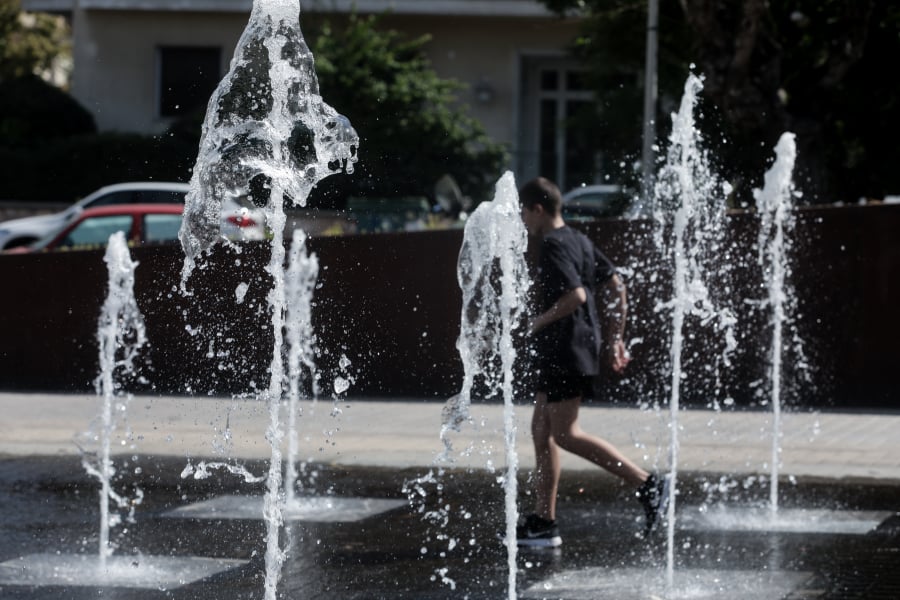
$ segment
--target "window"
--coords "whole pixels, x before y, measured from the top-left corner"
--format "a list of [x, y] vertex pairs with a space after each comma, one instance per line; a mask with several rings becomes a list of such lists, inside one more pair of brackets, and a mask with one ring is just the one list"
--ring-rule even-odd
[[206, 106], [220, 79], [220, 67], [221, 49], [217, 47], [159, 47], [159, 114], [163, 117], [170, 117], [184, 115]]
[[82, 246], [106, 246], [111, 235], [120, 231], [125, 232], [126, 237], [130, 237], [132, 219], [130, 215], [94, 217], [86, 219], [79, 224], [60, 241], [58, 248]]
[[586, 72], [570, 59], [559, 57], [524, 57], [522, 61], [522, 107], [519, 146], [517, 154], [518, 178], [526, 180], [540, 174], [554, 180], [564, 192], [579, 184], [593, 182], [598, 175], [599, 140], [594, 139], [589, 130], [578, 124], [586, 111], [595, 111], [594, 96], [586, 81]]
[[146, 244], [172, 242], [178, 240], [178, 235], [182, 220], [182, 216], [175, 214], [149, 214], [144, 217], [144, 236]]

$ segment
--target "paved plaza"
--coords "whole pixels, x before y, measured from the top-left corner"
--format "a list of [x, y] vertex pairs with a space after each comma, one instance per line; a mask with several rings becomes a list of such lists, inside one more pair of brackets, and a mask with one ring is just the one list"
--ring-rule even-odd
[[[673, 578], [667, 583], [666, 530], [640, 538], [641, 509], [621, 483], [580, 459], [565, 456], [559, 513], [563, 549], [553, 552], [520, 551], [516, 559], [516, 597], [574, 599], [718, 598], [803, 600], [900, 598], [900, 435], [900, 415], [825, 411], [787, 412], [782, 421], [779, 509], [775, 518], [767, 507], [773, 445], [772, 418], [767, 411], [682, 410], [678, 415], [679, 471]], [[116, 490], [139, 501], [111, 535], [115, 550], [102, 577], [92, 568], [98, 535], [97, 483], [81, 467], [83, 452], [94, 452], [100, 401], [98, 396], [1, 393], [0, 404], [0, 596], [5, 600], [115, 598], [119, 600], [177, 599], [218, 600], [263, 598], [265, 535], [262, 498], [269, 454], [267, 409], [258, 400], [138, 396], [116, 409], [121, 421], [113, 436]], [[500, 536], [505, 529], [503, 406], [475, 403], [470, 423], [451, 435], [452, 460], [435, 464], [444, 446], [440, 438], [442, 401], [353, 399], [303, 404], [298, 426], [299, 500], [285, 509], [282, 543], [287, 549], [278, 598], [371, 599], [508, 598], [508, 557]], [[646, 468], [667, 470], [670, 416], [666, 411], [587, 405], [582, 411], [583, 428], [609, 439]], [[516, 406], [519, 505], [527, 510], [532, 453], [528, 432], [529, 404]]]
[[[296, 426], [301, 440], [301, 459], [327, 464], [402, 468], [431, 465], [443, 448], [440, 438], [442, 402], [430, 400], [397, 400], [353, 399], [334, 403], [330, 400], [301, 403], [302, 414]], [[124, 412], [129, 431], [122, 430], [117, 452], [182, 457], [266, 458], [272, 453], [264, 435], [270, 421], [266, 407], [256, 399], [237, 399], [139, 396], [131, 400]], [[900, 482], [900, 414], [807, 411], [782, 413], [781, 475], [831, 478], [867, 478]], [[772, 413], [763, 410], [743, 411], [681, 410], [678, 417], [679, 471], [742, 474], [769, 473], [773, 453]], [[70, 455], [79, 453], [74, 441], [100, 412], [100, 399], [94, 395], [59, 395], [0, 393], [0, 455]], [[583, 429], [607, 439], [645, 467], [667, 469], [671, 415], [665, 409], [660, 411], [585, 405], [580, 413]], [[456, 467], [474, 468], [504, 465], [503, 405], [472, 403], [472, 422], [451, 438], [456, 448], [472, 447], [467, 456], [457, 458]], [[533, 467], [529, 428], [531, 406], [525, 404], [516, 406], [517, 450], [521, 468]], [[592, 466], [568, 454], [563, 458], [565, 469], [588, 469]]]

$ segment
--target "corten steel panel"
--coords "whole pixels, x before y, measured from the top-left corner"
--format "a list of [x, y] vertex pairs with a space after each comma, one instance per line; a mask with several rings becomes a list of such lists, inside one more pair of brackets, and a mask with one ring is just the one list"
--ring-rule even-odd
[[[342, 354], [350, 360], [351, 396], [391, 396], [446, 397], [458, 391], [463, 371], [455, 346], [459, 330], [460, 298], [455, 269], [462, 231], [444, 231], [314, 238], [309, 243], [321, 262], [313, 312], [324, 395], [328, 397]], [[791, 406], [897, 407], [900, 389], [894, 370], [900, 354], [895, 346], [900, 336], [900, 244], [894, 235], [900, 228], [900, 206], [872, 206], [801, 210], [798, 216], [793, 271], [799, 306], [796, 327], [811, 366], [810, 381], [801, 378], [800, 357], [790, 347], [785, 354], [785, 403]], [[182, 255], [179, 247], [137, 249], [137, 299], [146, 321], [151, 346], [141, 372], [150, 383], [129, 382], [129, 390], [196, 394], [251, 394], [268, 386], [273, 337], [266, 297], [272, 282], [265, 269], [269, 252], [265, 244], [244, 244], [239, 251], [222, 246], [188, 282], [190, 297], [178, 292]], [[96, 325], [108, 281], [103, 254], [99, 251], [0, 257], [0, 278], [5, 282], [0, 311], [0, 389], [89, 391], [97, 374]], [[707, 366], [722, 347], [721, 332], [692, 318], [686, 320], [682, 401], [688, 405], [703, 406], [732, 397], [740, 407], [766, 403], [771, 336], [767, 314], [752, 303], [766, 297], [756, 257], [757, 220], [751, 214], [729, 216], [719, 263], [734, 265], [727, 276], [713, 277], [709, 292], [716, 298], [728, 298], [737, 318], [738, 347], [728, 365]], [[625, 268], [630, 300], [627, 338], [633, 341], [633, 360], [624, 379], [607, 377], [598, 384], [597, 397], [604, 401], [666, 403], [671, 382], [669, 363], [670, 324], [667, 311], [657, 307], [671, 297], [671, 266], [656, 251], [651, 222], [605, 221], [582, 227], [614, 261]], [[249, 285], [242, 303], [235, 292], [241, 283]]]
[[[353, 378], [352, 392], [382, 395], [443, 393], [453, 388], [462, 376], [454, 345], [458, 330], [460, 294], [456, 282], [456, 258], [461, 240], [461, 231], [324, 238], [309, 241], [320, 260], [319, 284], [315, 292], [313, 312], [324, 392], [328, 394], [334, 377], [342, 373]], [[178, 247], [136, 249], [136, 296], [145, 320], [150, 345], [142, 371], [151, 388], [159, 392], [205, 394], [249, 393], [268, 386], [273, 339], [267, 295], [272, 283], [267, 271], [268, 247], [264, 244], [244, 244], [239, 251], [221, 246], [187, 281], [188, 296], [179, 290], [182, 253]], [[101, 251], [0, 257], [0, 272], [10, 278], [10, 292], [3, 300], [5, 314], [0, 317], [0, 386], [6, 389], [86, 390], [97, 373], [96, 327], [107, 284], [106, 266]], [[352, 362], [345, 374], [337, 367], [342, 354]], [[240, 303], [236, 292], [240, 284], [247, 284], [247, 292]]]

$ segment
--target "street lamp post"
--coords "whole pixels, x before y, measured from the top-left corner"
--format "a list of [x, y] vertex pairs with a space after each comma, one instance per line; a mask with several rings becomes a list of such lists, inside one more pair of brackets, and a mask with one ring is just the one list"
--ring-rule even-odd
[[642, 157], [642, 198], [644, 206], [648, 206], [652, 190], [654, 158], [653, 145], [656, 137], [655, 118], [657, 98], [657, 64], [658, 42], [657, 38], [659, 14], [658, 9], [658, 0], [649, 0], [648, 9], [646, 44], [644, 96], [643, 140]]

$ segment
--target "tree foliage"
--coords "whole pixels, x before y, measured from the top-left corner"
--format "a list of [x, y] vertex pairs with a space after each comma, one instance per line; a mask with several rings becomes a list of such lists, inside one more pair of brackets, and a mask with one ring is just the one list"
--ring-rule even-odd
[[390, 197], [415, 195], [432, 197], [436, 181], [444, 174], [450, 174], [457, 180], [464, 193], [476, 198], [484, 197], [499, 176], [505, 160], [504, 148], [489, 140], [480, 124], [469, 116], [457, 102], [458, 82], [439, 78], [422, 51], [429, 38], [406, 39], [394, 31], [379, 29], [379, 17], [352, 15], [340, 27], [324, 21], [311, 35], [321, 93], [328, 103], [347, 116], [360, 136], [359, 162], [354, 175], [330, 177], [323, 182], [334, 196], [359, 195]]
[[[438, 77], [428, 62], [422, 49], [428, 38], [408, 40], [396, 32], [378, 30], [378, 18], [353, 15], [339, 27], [323, 22], [311, 34], [322, 96], [348, 117], [362, 137], [355, 174], [330, 176], [319, 185], [310, 201], [311, 206], [342, 206], [348, 196], [398, 197], [411, 195], [433, 197], [435, 184], [444, 173], [456, 178], [464, 194], [477, 199], [485, 198], [506, 162], [505, 150], [486, 136], [480, 124], [468, 116], [455, 97], [461, 85]], [[131, 134], [90, 134], [94, 124], [84, 119], [84, 111], [64, 93], [41, 86], [29, 74], [49, 66], [53, 53], [29, 35], [50, 30], [32, 27], [24, 38], [17, 0], [0, 0], [0, 52], [10, 83], [0, 87], [0, 131], [4, 136], [0, 141], [0, 178], [7, 182], [3, 194], [10, 198], [66, 201], [90, 192], [98, 183], [107, 184], [130, 179], [187, 179], [199, 142], [202, 114], [187, 115], [173, 124], [161, 138]], [[73, 131], [53, 117], [61, 111], [64, 115]], [[35, 102], [31, 89], [41, 88], [42, 101]], [[4, 53], [20, 57], [8, 62]]]
[[[561, 12], [582, 11], [586, 18], [580, 33], [571, 43], [571, 52], [589, 66], [588, 79], [597, 96], [594, 110], [583, 109], [575, 118], [574, 128], [594, 132], [593, 137], [603, 145], [601, 149], [609, 159], [604, 174], [635, 189], [640, 189], [640, 171], [632, 166], [641, 157], [643, 111], [643, 78], [647, 24], [646, 0], [593, 0], [582, 2], [575, 0], [543, 0], [548, 7]], [[683, 85], [686, 73], [683, 56], [661, 52], [659, 58], [659, 78], [663, 101], [659, 104], [662, 112], [673, 108], [672, 91]], [[676, 3], [663, 2], [660, 8], [660, 46], [667, 48], [678, 48], [685, 45], [685, 29], [680, 8]]]
[[[720, 161], [722, 173], [736, 183], [742, 200], [749, 200], [749, 187], [756, 186], [781, 132], [795, 131], [799, 147], [796, 179], [810, 201], [854, 201], [860, 197], [878, 197], [900, 190], [900, 176], [895, 167], [900, 157], [897, 146], [886, 132], [900, 130], [900, 92], [895, 77], [884, 69], [900, 52], [900, 8], [891, 0], [679, 0], [660, 0], [660, 90], [663, 100], [677, 98], [691, 64], [705, 79], [704, 128], [708, 142]], [[647, 0], [543, 0], [547, 6], [558, 11], [580, 9], [588, 15], [582, 36], [573, 45], [576, 52], [594, 66], [596, 81], [624, 68], [639, 72], [643, 69]], [[637, 89], [629, 100], [616, 103], [631, 118], [619, 120], [619, 138], [640, 138]], [[603, 86], [597, 86], [601, 102], [616, 102], [605, 97]]]
[[53, 69], [55, 62], [69, 51], [66, 40], [68, 35], [67, 28], [61, 17], [40, 13], [26, 13], [22, 11], [19, 0], [0, 0], [0, 81], [35, 74], [49, 73]]

